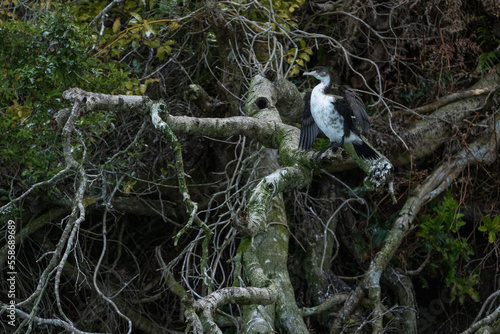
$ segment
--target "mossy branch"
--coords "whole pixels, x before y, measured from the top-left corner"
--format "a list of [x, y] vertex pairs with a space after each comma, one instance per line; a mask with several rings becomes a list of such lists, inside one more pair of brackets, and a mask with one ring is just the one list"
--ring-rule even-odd
[[211, 290], [213, 287], [212, 280], [206, 273], [209, 248], [209, 245], [212, 235], [210, 228], [197, 216], [198, 204], [191, 200], [185, 177], [181, 145], [174, 133], [166, 122], [163, 121], [159, 115], [161, 112], [166, 110], [166, 105], [162, 102], [157, 102], [152, 104], [151, 109], [151, 116], [153, 124], [166, 138], [167, 140], [172, 146], [174, 153], [179, 190], [182, 195], [187, 211], [190, 215], [187, 223], [174, 237], [174, 244], [176, 245], [179, 239], [184, 233], [188, 229], [191, 227], [194, 221], [204, 232], [205, 236], [202, 244], [201, 271], [204, 275], [205, 282]]

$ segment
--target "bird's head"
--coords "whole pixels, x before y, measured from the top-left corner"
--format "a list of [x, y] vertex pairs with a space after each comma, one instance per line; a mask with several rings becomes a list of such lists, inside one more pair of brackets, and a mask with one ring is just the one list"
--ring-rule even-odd
[[303, 75], [309, 75], [314, 77], [319, 80], [326, 85], [329, 85], [331, 80], [330, 75], [326, 67], [320, 66], [318, 66], [313, 68], [308, 72], [304, 72]]

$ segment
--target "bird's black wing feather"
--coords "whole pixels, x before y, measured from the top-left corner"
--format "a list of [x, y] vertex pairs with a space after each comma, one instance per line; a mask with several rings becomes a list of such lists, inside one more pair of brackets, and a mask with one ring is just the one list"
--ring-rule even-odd
[[338, 98], [333, 104], [334, 104], [335, 108], [339, 114], [343, 117], [344, 121], [344, 136], [349, 138], [351, 130], [352, 131], [358, 135], [360, 134], [358, 130], [354, 125], [353, 127], [353, 116], [352, 111], [345, 99]]
[[307, 92], [304, 97], [304, 108], [302, 118], [302, 125], [300, 134], [299, 149], [306, 150], [311, 148], [312, 144], [317, 136], [319, 131], [319, 129], [314, 120], [311, 113], [310, 106], [310, 102], [311, 92]]
[[359, 131], [368, 131], [369, 127], [369, 121], [364, 106], [364, 104], [360, 98], [355, 92], [348, 88], [344, 86], [340, 85], [339, 90], [345, 100], [347, 104], [350, 108], [355, 119], [355, 124]]

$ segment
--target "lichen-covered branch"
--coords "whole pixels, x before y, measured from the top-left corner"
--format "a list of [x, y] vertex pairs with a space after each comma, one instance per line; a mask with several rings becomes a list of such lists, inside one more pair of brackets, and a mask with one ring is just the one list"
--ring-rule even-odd
[[192, 223], [195, 222], [205, 232], [205, 238], [202, 244], [201, 270], [204, 274], [205, 278], [205, 283], [212, 289], [212, 283], [210, 277], [206, 274], [207, 272], [208, 246], [212, 235], [210, 228], [198, 217], [198, 204], [191, 199], [185, 178], [185, 174], [182, 155], [182, 148], [180, 143], [174, 133], [170, 128], [167, 123], [163, 121], [159, 115], [160, 111], [164, 111], [166, 107], [163, 103], [154, 103], [151, 107], [151, 114], [153, 125], [164, 134], [167, 139], [172, 146], [174, 151], [175, 161], [179, 190], [185, 203], [186, 208], [190, 215], [188, 222], [177, 234], [174, 238], [174, 244], [176, 244], [184, 232], [191, 227]]
[[[301, 186], [310, 179], [310, 169], [296, 165], [289, 167], [282, 167], [285, 161], [290, 161], [296, 146], [298, 138], [290, 139], [295, 134], [286, 131], [280, 132], [278, 128], [276, 132], [279, 139], [279, 150], [281, 166], [274, 150], [267, 149], [262, 152], [260, 159], [259, 175], [262, 179], [252, 192], [247, 211], [249, 225], [256, 224], [260, 233], [242, 240], [239, 249], [244, 267], [252, 286], [262, 286], [270, 279], [278, 288], [278, 297], [274, 305], [257, 307], [249, 307], [245, 309], [243, 317], [243, 330], [248, 333], [257, 333], [273, 331], [277, 327], [284, 333], [308, 333], [307, 328], [300, 315], [295, 298], [287, 267], [289, 233], [287, 227], [287, 220], [285, 212], [285, 207], [281, 191], [288, 187]], [[261, 119], [266, 119], [280, 123], [280, 116], [274, 104], [278, 99], [272, 82], [261, 76], [256, 76], [252, 81], [246, 104], [246, 114]]]
[[[54, 283], [55, 299], [60, 315], [66, 322], [71, 324], [71, 320], [66, 316], [62, 308], [59, 287], [62, 272], [70, 254], [73, 251], [80, 225], [85, 219], [85, 207], [83, 203], [84, 195], [87, 189], [87, 174], [81, 163], [75, 155], [72, 143], [72, 136], [75, 131], [75, 123], [82, 114], [82, 107], [85, 105], [81, 99], [75, 98], [70, 114], [67, 118], [62, 130], [62, 145], [65, 163], [65, 168], [54, 177], [59, 176], [70, 170], [75, 170], [74, 193], [72, 200], [72, 211], [57, 244], [55, 251], [53, 252], [49, 263], [40, 276], [36, 289], [29, 297], [24, 300], [17, 303], [17, 307], [27, 307], [31, 310], [29, 316], [25, 317], [18, 329], [19, 331], [25, 326], [31, 327], [31, 324], [37, 316], [47, 285], [51, 277], [55, 274]], [[84, 149], [83, 154], [84, 158], [86, 153]]]
[[460, 334], [467, 334], [478, 333], [482, 334], [493, 333], [497, 333], [500, 328], [500, 306], [487, 316], [471, 325], [467, 330]]
[[213, 318], [216, 310], [227, 304], [252, 305], [268, 305], [276, 302], [278, 295], [278, 289], [276, 285], [272, 283], [267, 288], [247, 287], [232, 287], [220, 289], [203, 298], [199, 299], [194, 302], [194, 308], [199, 314], [200, 321], [207, 332], [219, 332]]
[[[485, 94], [465, 94], [461, 100], [455, 100], [450, 98], [453, 102], [446, 104], [431, 114], [427, 115], [404, 132], [400, 134], [410, 148], [409, 152], [400, 148], [394, 147], [390, 156], [392, 163], [396, 166], [410, 162], [411, 155], [415, 159], [419, 159], [433, 152], [442, 145], [451, 135], [454, 128], [463, 126], [463, 121], [478, 112], [484, 104]], [[500, 83], [500, 64], [496, 69], [472, 86], [470, 91], [482, 91], [487, 90], [491, 93], [497, 90]]]
[[251, 235], [254, 235], [262, 231], [266, 228], [266, 223], [267, 213], [270, 207], [272, 199], [278, 194], [288, 188], [301, 188], [306, 186], [312, 181], [312, 173], [304, 167], [294, 166], [296, 167], [285, 167], [279, 169], [262, 179], [252, 192], [252, 195], [248, 204], [248, 220], [246, 228]]
[[[437, 196], [447, 189], [462, 172], [464, 168], [473, 164], [490, 164], [495, 160], [500, 142], [500, 116], [496, 115], [491, 132], [487, 133], [465, 149], [457, 153], [449, 160], [444, 162], [429, 175], [424, 182], [414, 189], [403, 207], [388, 236], [382, 249], [377, 253], [356, 292], [345, 305], [343, 316], [347, 320], [367, 292], [375, 311], [374, 318], [381, 319], [380, 309], [381, 302], [380, 295], [380, 277], [395, 254], [407, 232], [411, 229], [413, 222], [423, 205]], [[376, 322], [374, 326], [375, 333], [382, 330], [380, 322]]]
[[66, 90], [63, 94], [63, 98], [72, 103], [79, 102], [81, 106], [79, 117], [85, 113], [90, 111], [107, 110], [112, 110], [116, 112], [131, 111], [135, 111], [141, 114], [144, 114], [149, 111], [149, 108], [152, 103], [152, 100], [145, 96], [129, 95], [111, 95], [91, 92], [87, 92], [79, 88], [73, 88]]

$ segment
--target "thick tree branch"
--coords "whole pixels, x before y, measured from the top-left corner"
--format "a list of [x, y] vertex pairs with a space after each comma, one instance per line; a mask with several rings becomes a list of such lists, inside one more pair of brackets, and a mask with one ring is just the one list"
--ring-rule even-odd
[[[213, 319], [216, 310], [227, 304], [252, 305], [268, 305], [276, 302], [278, 295], [278, 289], [275, 284], [271, 284], [268, 288], [246, 287], [232, 287], [220, 289], [205, 297], [197, 300], [194, 303], [194, 307], [197, 312], [201, 314], [200, 319], [204, 326], [204, 327], [213, 326], [215, 323]], [[216, 332], [208, 328], [204, 328], [208, 332]]]
[[63, 92], [63, 98], [67, 100], [73, 104], [79, 102], [81, 106], [79, 117], [87, 112], [101, 110], [112, 110], [116, 112], [133, 111], [143, 114], [149, 112], [149, 108], [153, 102], [146, 96], [128, 95], [112, 95], [88, 92], [85, 91], [79, 88], [72, 88]]
[[[419, 159], [430, 154], [443, 145], [453, 133], [453, 127], [462, 127], [463, 120], [468, 118], [475, 114], [484, 104], [484, 99], [482, 95], [472, 94], [466, 94], [465, 98], [445, 105], [416, 123], [413, 127], [400, 134], [410, 148], [410, 152], [396, 147], [392, 148], [391, 157], [391, 162], [396, 166], [410, 162], [412, 155], [414, 159]], [[488, 90], [490, 93], [496, 91], [500, 83], [500, 64], [496, 69], [472, 86], [470, 91], [481, 91]], [[456, 96], [452, 98], [445, 98], [445, 100], [454, 100]]]
[[[297, 138], [293, 133], [287, 131], [278, 134], [279, 140], [280, 167], [275, 151], [270, 149], [263, 150], [260, 160], [259, 176], [263, 178], [257, 187], [252, 190], [252, 195], [247, 208], [249, 227], [258, 221], [257, 225], [266, 227], [266, 233], [259, 233], [251, 238], [245, 238], [240, 245], [239, 250], [242, 254], [243, 264], [247, 273], [255, 272], [260, 274], [250, 274], [249, 279], [253, 286], [262, 286], [268, 279], [273, 281], [278, 287], [278, 298], [275, 305], [246, 308], [244, 314], [244, 330], [253, 333], [267, 332], [274, 329], [275, 324], [283, 333], [308, 333], [307, 328], [300, 315], [295, 299], [293, 288], [289, 278], [287, 265], [289, 232], [286, 227], [287, 221], [283, 198], [279, 190], [310, 179], [310, 170], [299, 166], [285, 167], [284, 161], [290, 161], [297, 144]], [[246, 114], [261, 119], [273, 120], [277, 123], [281, 121], [278, 111], [274, 104], [277, 99], [276, 91], [270, 81], [257, 75], [252, 81], [246, 105]]]
[[249, 234], [254, 235], [266, 228], [266, 217], [273, 198], [278, 194], [288, 188], [302, 188], [308, 185], [312, 180], [312, 173], [303, 167], [284, 167], [263, 178], [254, 189], [248, 204], [248, 222], [246, 227]]
[[[350, 316], [364, 295], [367, 291], [374, 309], [376, 318], [381, 315], [377, 313], [380, 308], [380, 279], [383, 272], [393, 257], [407, 233], [411, 228], [415, 218], [424, 204], [436, 197], [449, 187], [462, 172], [464, 168], [473, 164], [490, 164], [496, 159], [498, 148], [500, 144], [500, 115], [497, 114], [492, 127], [493, 131], [487, 133], [465, 149], [457, 153], [449, 160], [444, 162], [429, 175], [424, 182], [413, 190], [402, 209], [389, 234], [385, 241], [383, 248], [376, 255], [358, 288], [345, 306], [343, 315], [345, 320]], [[381, 330], [379, 322], [374, 332]]]

